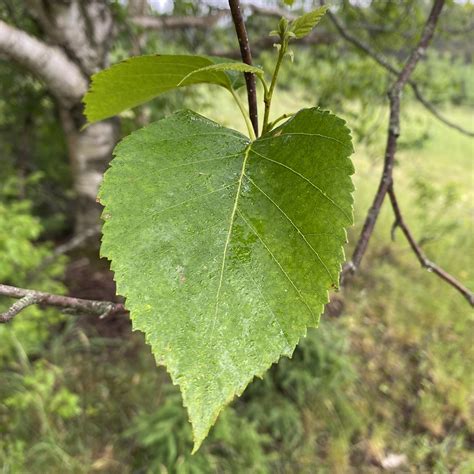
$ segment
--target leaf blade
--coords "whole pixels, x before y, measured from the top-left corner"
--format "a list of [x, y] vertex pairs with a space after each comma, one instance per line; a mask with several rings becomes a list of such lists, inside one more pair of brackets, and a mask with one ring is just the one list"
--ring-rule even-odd
[[[223, 59], [203, 56], [179, 55], [144, 55], [130, 58], [93, 75], [90, 88], [84, 97], [85, 113], [89, 123], [91, 123], [111, 117], [125, 110], [142, 104], [156, 97], [161, 94], [183, 86], [204, 83], [216, 84], [227, 89], [233, 88], [231, 78], [223, 70], [196, 72], [199, 70], [213, 65]], [[188, 79], [182, 80], [191, 73], [195, 74]]]
[[227, 63], [223, 62], [206, 66], [191, 72], [188, 74], [179, 82], [177, 87], [179, 87], [184, 83], [195, 75], [205, 72], [213, 72], [220, 71], [225, 72], [229, 71], [246, 73], [251, 73], [256, 74], [259, 78], [263, 78], [263, 74], [264, 72], [261, 68], [243, 63], [239, 62], [231, 62]]
[[144, 332], [158, 363], [166, 365], [174, 383], [179, 384], [192, 423], [196, 450], [221, 410], [236, 395], [240, 395], [254, 376], [259, 376], [283, 355], [291, 355], [300, 337], [305, 335], [307, 327], [316, 326], [327, 297], [327, 290], [336, 284], [343, 256], [342, 246], [346, 239], [345, 226], [352, 224], [352, 165], [348, 157], [352, 151], [350, 135], [340, 119], [316, 109], [306, 109], [267, 135], [251, 143], [243, 136], [191, 112], [178, 113], [132, 134], [117, 147], [116, 156], [101, 185], [100, 200], [105, 204], [102, 254], [111, 260], [119, 293], [126, 296], [134, 327]]
[[297, 18], [290, 23], [289, 31], [294, 34], [296, 38], [300, 39], [308, 35], [321, 20], [325, 15], [327, 10], [327, 6], [322, 6]]

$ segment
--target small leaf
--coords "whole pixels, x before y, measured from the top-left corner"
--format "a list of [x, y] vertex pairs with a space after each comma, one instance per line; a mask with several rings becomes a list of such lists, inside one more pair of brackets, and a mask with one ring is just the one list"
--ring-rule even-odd
[[191, 72], [184, 77], [176, 86], [179, 87], [195, 75], [205, 72], [222, 71], [226, 71], [247, 72], [255, 74], [261, 78], [263, 78], [264, 71], [261, 68], [239, 62], [230, 62], [228, 63], [223, 63], [215, 64], [201, 68]]
[[290, 25], [290, 32], [294, 33], [296, 38], [301, 38], [309, 34], [312, 30], [320, 21], [325, 14], [327, 10], [327, 6], [324, 6], [307, 13], [292, 21]]
[[[215, 84], [228, 89], [239, 86], [234, 77], [221, 70], [196, 72], [199, 70], [223, 61], [229, 64], [229, 59], [187, 55], [151, 55], [133, 57], [117, 64], [92, 76], [91, 86], [84, 98], [85, 108], [85, 114], [90, 124], [91, 123], [111, 117], [125, 110], [142, 104], [165, 92], [187, 85], [205, 83]], [[197, 72], [190, 78], [183, 80], [187, 75]]]
[[300, 111], [280, 127], [252, 142], [238, 132], [223, 127], [193, 112], [183, 111], [134, 132], [119, 144], [100, 189], [100, 200], [105, 206], [101, 254], [111, 260], [118, 293], [126, 297], [126, 306], [130, 311], [134, 329], [143, 331], [158, 363], [166, 366], [174, 383], [179, 385], [193, 427], [195, 450], [199, 447], [222, 408], [243, 391], [254, 376], [260, 376], [283, 355], [291, 356], [300, 338], [306, 334], [307, 328], [317, 326], [321, 312], [328, 299], [328, 289], [338, 285], [347, 227], [352, 224], [351, 137], [342, 120], [329, 113], [314, 108]]

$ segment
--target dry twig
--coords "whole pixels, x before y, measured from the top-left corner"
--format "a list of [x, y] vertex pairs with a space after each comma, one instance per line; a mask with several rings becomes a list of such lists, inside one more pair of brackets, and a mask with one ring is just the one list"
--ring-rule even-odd
[[[423, 267], [433, 272], [457, 290], [474, 306], [474, 294], [445, 271], [427, 259], [422, 250], [413, 237], [400, 211], [393, 186], [393, 169], [397, 147], [397, 143], [400, 132], [400, 107], [402, 90], [406, 84], [410, 84], [410, 77], [419, 61], [423, 56], [433, 36], [435, 28], [444, 4], [444, 0], [435, 0], [429, 16], [426, 22], [419, 42], [404, 65], [403, 69], [399, 72], [387, 63], [386, 67], [392, 72], [397, 74], [397, 79], [389, 91], [390, 111], [388, 133], [382, 177], [371, 207], [368, 213], [351, 259], [344, 267], [341, 277], [342, 283], [349, 274], [354, 273], [359, 268], [372, 234], [384, 200], [388, 192], [396, 219], [396, 225], [401, 228], [411, 247]], [[382, 58], [378, 60], [382, 65], [385, 60]]]
[[20, 300], [15, 303], [5, 312], [0, 315], [0, 323], [6, 323], [12, 320], [16, 315], [29, 306], [35, 304], [42, 304], [59, 308], [73, 310], [76, 312], [96, 315], [102, 318], [113, 314], [127, 312], [123, 304], [106, 301], [89, 300], [66, 296], [47, 293], [34, 290], [21, 288], [0, 284], [0, 295], [12, 298], [17, 298]]
[[[374, 50], [368, 45], [362, 41], [356, 36], [350, 33], [340, 19], [329, 10], [328, 10], [327, 14], [342, 37], [372, 58], [381, 66], [397, 77], [403, 72], [391, 64], [383, 55]], [[427, 100], [422, 94], [416, 82], [409, 77], [406, 82], [406, 83], [410, 85], [417, 100], [434, 116], [440, 121], [446, 125], [466, 135], [473, 137], [474, 133], [450, 121], [439, 112], [434, 105]], [[321, 5], [325, 4], [325, 0], [320, 0]]]

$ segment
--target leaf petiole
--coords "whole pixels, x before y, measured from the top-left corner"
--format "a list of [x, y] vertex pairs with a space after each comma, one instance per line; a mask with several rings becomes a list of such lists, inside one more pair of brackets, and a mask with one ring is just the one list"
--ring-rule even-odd
[[229, 89], [238, 107], [241, 112], [247, 127], [248, 132], [250, 137], [252, 141], [256, 139], [256, 137], [249, 115], [245, 109], [244, 105], [243, 104], [235, 90], [232, 88]]
[[269, 131], [273, 129], [279, 122], [283, 120], [291, 117], [295, 115], [295, 113], [287, 113], [283, 114], [279, 117], [267, 125], [267, 131]]
[[277, 60], [273, 74], [269, 90], [265, 91], [264, 102], [264, 118], [262, 130], [262, 134], [263, 134], [270, 130], [269, 118], [271, 103], [279, 72], [283, 59], [287, 51], [288, 45], [288, 37], [282, 35], [282, 42], [278, 46], [278, 56]]

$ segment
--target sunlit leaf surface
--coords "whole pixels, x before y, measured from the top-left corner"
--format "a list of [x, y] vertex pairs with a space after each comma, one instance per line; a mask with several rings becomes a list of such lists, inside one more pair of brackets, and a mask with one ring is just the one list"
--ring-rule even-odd
[[134, 133], [120, 143], [101, 187], [100, 200], [105, 205], [102, 254], [111, 260], [119, 294], [124, 295], [135, 328], [144, 332], [158, 363], [166, 366], [174, 382], [180, 386], [193, 428], [197, 449], [224, 405], [242, 392], [255, 375], [261, 375], [282, 355], [291, 355], [300, 337], [306, 334], [307, 327], [316, 327], [331, 287], [337, 286], [346, 235], [345, 228], [352, 224], [352, 145], [349, 131], [338, 117], [316, 109], [305, 109], [275, 130], [253, 142], [237, 132], [223, 127], [190, 111], [179, 112]]
[[161, 94], [177, 88], [197, 84], [206, 83], [218, 85], [228, 89], [240, 87], [243, 83], [241, 75], [234, 71], [225, 73], [225, 67], [219, 70], [205, 69], [211, 66], [224, 61], [227, 65], [229, 60], [224, 58], [184, 55], [149, 55], [133, 57], [119, 63], [92, 76], [91, 86], [84, 98], [85, 109], [84, 113], [90, 123], [111, 117], [125, 110], [147, 102]]

